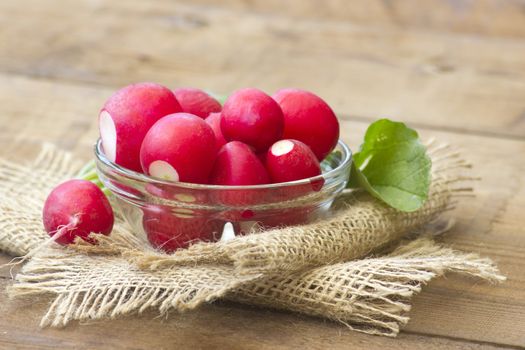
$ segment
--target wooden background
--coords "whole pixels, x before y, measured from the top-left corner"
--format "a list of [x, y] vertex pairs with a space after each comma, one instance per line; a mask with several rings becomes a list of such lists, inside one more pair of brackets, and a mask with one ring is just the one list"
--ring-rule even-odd
[[[37, 0], [1, 0], [0, 11], [0, 155], [23, 161], [32, 157], [46, 140], [90, 158], [96, 134], [96, 119], [99, 108], [112, 91], [131, 82], [154, 81], [170, 86], [196, 86], [225, 94], [239, 87], [256, 86], [271, 93], [281, 87], [302, 87], [318, 93], [332, 105], [341, 119], [343, 140], [357, 147], [367, 125], [381, 115], [408, 122], [426, 137], [435, 136], [460, 147], [475, 166], [474, 171], [481, 176], [475, 199], [466, 199], [457, 211], [457, 226], [443, 238], [446, 243], [493, 258], [509, 278], [505, 284], [493, 286], [452, 275], [432, 282], [415, 300], [409, 325], [397, 339], [387, 339], [350, 332], [343, 325], [303, 316], [218, 302], [195, 312], [158, 319], [151, 313], [138, 317], [70, 326], [62, 330], [37, 328], [47, 301], [22, 304], [8, 301], [3, 288], [11, 283], [8, 271], [0, 272], [0, 348], [159, 349], [265, 349], [309, 348], [330, 349], [424, 349], [523, 348], [525, 342], [525, 2], [520, 0], [361, 0], [290, 1], [274, 0], [202, 0], [112, 1], [90, 0], [53, 1]], [[10, 259], [0, 255], [0, 264]]]

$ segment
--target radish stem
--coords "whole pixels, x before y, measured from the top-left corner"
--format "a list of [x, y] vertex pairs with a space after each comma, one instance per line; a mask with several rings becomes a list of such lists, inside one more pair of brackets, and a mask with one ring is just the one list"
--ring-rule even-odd
[[108, 196], [111, 194], [110, 190], [104, 186], [99, 177], [96, 168], [95, 160], [91, 160], [83, 166], [76, 177], [77, 179], [81, 179], [89, 181], [93, 183], [102, 190], [105, 195]]
[[95, 162], [96, 161], [92, 160], [88, 162], [80, 169], [80, 170], [78, 174], [79, 177], [81, 177], [93, 170], [95, 169]]

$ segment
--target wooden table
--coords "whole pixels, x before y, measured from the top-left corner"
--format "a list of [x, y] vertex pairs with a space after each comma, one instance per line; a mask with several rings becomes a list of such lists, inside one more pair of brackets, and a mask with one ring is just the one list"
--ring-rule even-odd
[[8, 272], [2, 270], [0, 300], [0, 348], [44, 348], [223, 349], [295, 348], [430, 349], [515, 348], [525, 346], [525, 2], [518, 0], [403, 0], [391, 1], [369, 0], [282, 1], [272, 0], [199, 0], [117, 1], [85, 0], [79, 1], [4, 0], [0, 1], [0, 155], [22, 160], [35, 156], [42, 141], [49, 141], [89, 158], [97, 132], [96, 117], [102, 102], [117, 88], [136, 81], [154, 81], [170, 86], [194, 86], [225, 93], [240, 87], [255, 86], [271, 92], [281, 87], [295, 86], [315, 91], [332, 105], [340, 117], [343, 139], [356, 148], [368, 123], [382, 115], [408, 122], [426, 137], [433, 136], [459, 146], [475, 166], [474, 171], [481, 176], [474, 199], [465, 199], [456, 211], [457, 225], [443, 240], [460, 249], [478, 252], [494, 259], [509, 278], [505, 284], [494, 286], [454, 276], [433, 281], [414, 301], [410, 323], [396, 340], [350, 332], [343, 325], [305, 316], [223, 303], [218, 303], [191, 313], [158, 319], [154, 313], [107, 322], [99, 321], [58, 330], [37, 328], [47, 301], [30, 305], [8, 301], [3, 288], [11, 283]]

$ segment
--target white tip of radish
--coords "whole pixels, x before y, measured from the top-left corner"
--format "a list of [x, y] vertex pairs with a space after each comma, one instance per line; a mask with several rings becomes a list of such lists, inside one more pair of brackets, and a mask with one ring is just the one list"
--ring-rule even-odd
[[196, 200], [196, 199], [193, 195], [187, 194], [177, 194], [173, 197], [177, 200], [183, 202], [189, 202], [187, 203], [195, 202]]
[[168, 163], [164, 161], [158, 160], [152, 162], [149, 166], [149, 173], [151, 176], [170, 181], [179, 181], [179, 176], [177, 171]]
[[117, 139], [116, 128], [111, 115], [105, 110], [100, 113], [99, 120], [99, 128], [103, 146], [104, 152], [106, 156], [110, 161], [115, 162], [116, 158], [116, 149]]
[[277, 142], [271, 147], [271, 153], [275, 156], [281, 156], [286, 154], [293, 150], [294, 146], [294, 143], [288, 140], [281, 140]]
[[188, 218], [186, 219], [192, 218], [194, 217], [194, 213], [193, 210], [185, 208], [178, 208], [172, 211], [175, 217], [182, 218]]
[[228, 222], [224, 225], [223, 231], [221, 237], [221, 241], [226, 241], [234, 238], [235, 236], [235, 232], [232, 223]]

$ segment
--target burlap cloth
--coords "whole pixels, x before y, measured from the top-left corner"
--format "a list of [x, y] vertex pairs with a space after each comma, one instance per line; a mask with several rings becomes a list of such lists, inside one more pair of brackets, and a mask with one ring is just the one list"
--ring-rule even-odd
[[289, 310], [339, 321], [352, 329], [371, 334], [395, 336], [402, 325], [407, 324], [411, 298], [429, 280], [450, 270], [495, 282], [505, 280], [493, 263], [474, 254], [462, 253], [435, 243], [429, 236], [420, 233], [431, 231], [436, 218], [442, 213], [453, 208], [459, 196], [470, 190], [462, 185], [471, 179], [460, 175], [467, 165], [461, 157], [444, 146], [431, 145], [429, 149], [433, 160], [433, 176], [429, 199], [423, 208], [413, 213], [402, 213], [384, 205], [363, 192], [354, 192], [341, 196], [330, 219], [308, 225], [276, 229], [216, 243], [200, 243], [169, 256], [156, 251], [140, 236], [135, 236], [119, 218], [111, 237], [101, 237], [99, 246], [83, 244], [65, 248], [49, 241], [41, 223], [41, 210], [47, 193], [58, 183], [75, 175], [81, 166], [71, 155], [47, 144], [35, 161], [23, 165], [0, 159], [0, 249], [15, 256], [26, 255], [29, 259], [8, 289], [10, 296], [19, 298], [49, 295], [52, 301], [41, 322], [41, 326], [63, 326], [73, 320], [109, 318], [141, 312], [149, 308], [157, 308], [162, 315], [171, 310], [185, 311], [220, 298], [256, 305]]

